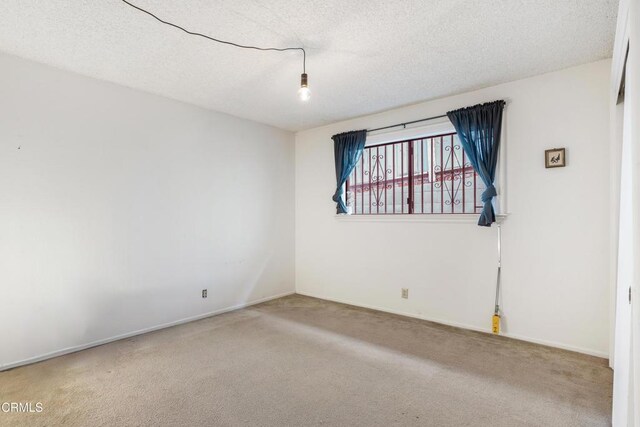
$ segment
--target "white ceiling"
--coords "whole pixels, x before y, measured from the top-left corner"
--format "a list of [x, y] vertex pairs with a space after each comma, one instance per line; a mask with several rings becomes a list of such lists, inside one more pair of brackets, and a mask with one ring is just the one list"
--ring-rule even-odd
[[308, 50], [307, 69], [313, 99], [305, 105], [296, 96], [301, 70], [301, 54], [242, 50], [197, 38], [167, 26], [117, 0], [1, 0], [0, 5], [0, 49], [5, 52], [83, 74], [290, 130], [299, 130], [584, 63], [611, 57], [618, 0], [215, 0], [134, 0], [130, 1], [188, 29], [239, 43], [272, 46], [303, 46]]

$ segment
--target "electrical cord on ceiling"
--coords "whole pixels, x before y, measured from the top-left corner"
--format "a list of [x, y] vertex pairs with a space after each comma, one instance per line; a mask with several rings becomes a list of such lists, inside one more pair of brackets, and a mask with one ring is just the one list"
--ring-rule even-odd
[[304, 48], [300, 47], [288, 47], [284, 48], [268, 47], [263, 47], [244, 45], [228, 41], [222, 40], [200, 33], [190, 31], [176, 24], [163, 20], [151, 12], [133, 4], [126, 0], [121, 0], [121, 1], [138, 10], [151, 16], [162, 23], [181, 30], [188, 34], [205, 38], [218, 43], [225, 44], [244, 49], [251, 49], [263, 51], [285, 51], [298, 50], [303, 52], [303, 73], [306, 69], [306, 52]]
[[286, 47], [282, 48], [272, 47], [263, 47], [240, 44], [215, 38], [201, 33], [190, 31], [179, 25], [163, 20], [151, 12], [144, 9], [126, 0], [120, 0], [129, 6], [138, 10], [154, 18], [160, 22], [178, 29], [188, 34], [201, 37], [215, 42], [232, 46], [239, 48], [263, 51], [276, 51], [280, 52], [289, 51], [301, 51], [303, 54], [303, 73], [301, 76], [301, 86], [298, 93], [302, 100], [308, 100], [310, 96], [310, 92], [308, 88], [308, 78], [306, 72], [306, 50], [302, 47]]

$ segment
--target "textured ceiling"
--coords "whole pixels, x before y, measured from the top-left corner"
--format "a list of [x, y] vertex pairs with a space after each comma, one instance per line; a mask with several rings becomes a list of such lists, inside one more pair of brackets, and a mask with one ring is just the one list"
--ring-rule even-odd
[[187, 29], [245, 44], [281, 46], [303, 45], [308, 50], [307, 67], [313, 98], [303, 105], [296, 96], [301, 70], [301, 55], [297, 52], [276, 53], [241, 50], [188, 35], [160, 23], [117, 0], [1, 0], [0, 5], [0, 51], [73, 71], [293, 131], [534, 75], [612, 56], [617, 0], [184, 0], [129, 0]]

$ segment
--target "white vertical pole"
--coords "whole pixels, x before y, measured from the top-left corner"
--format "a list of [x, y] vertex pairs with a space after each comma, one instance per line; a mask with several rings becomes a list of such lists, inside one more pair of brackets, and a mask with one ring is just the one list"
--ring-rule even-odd
[[501, 264], [501, 225], [496, 222], [497, 226], [497, 254], [498, 258], [497, 267], [497, 273], [496, 288], [495, 301], [494, 314], [499, 315], [500, 308], [499, 301], [500, 286]]

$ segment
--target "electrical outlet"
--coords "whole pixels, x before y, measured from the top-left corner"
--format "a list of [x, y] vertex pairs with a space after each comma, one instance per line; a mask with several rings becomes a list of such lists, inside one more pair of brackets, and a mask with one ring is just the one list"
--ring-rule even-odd
[[409, 292], [408, 288], [402, 288], [402, 290], [401, 297], [405, 299], [408, 299], [408, 292]]
[[207, 289], [203, 289], [202, 292], [202, 298], [207, 298]]

